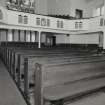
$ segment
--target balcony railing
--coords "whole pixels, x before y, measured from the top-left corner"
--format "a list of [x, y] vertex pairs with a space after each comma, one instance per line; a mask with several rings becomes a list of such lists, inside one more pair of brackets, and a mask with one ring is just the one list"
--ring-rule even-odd
[[8, 25], [19, 26], [36, 28], [40, 28], [54, 30], [70, 31], [87, 31], [91, 30], [90, 31], [94, 30], [97, 31], [102, 30], [105, 25], [105, 20], [103, 16], [93, 18], [81, 19], [75, 19], [70, 20], [57, 18], [46, 16], [39, 15], [26, 13], [22, 12], [7, 10], [3, 8], [0, 8], [0, 22], [3, 22]]

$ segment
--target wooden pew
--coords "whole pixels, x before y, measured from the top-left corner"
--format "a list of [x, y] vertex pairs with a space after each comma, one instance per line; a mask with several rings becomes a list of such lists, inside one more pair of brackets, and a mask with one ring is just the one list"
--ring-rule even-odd
[[[34, 48], [29, 48], [25, 47], [27, 48], [23, 47], [25, 48], [21, 47], [15, 47], [17, 48], [13, 47], [3, 47], [7, 50], [5, 56], [3, 58], [6, 60], [4, 61], [5, 63], [8, 67], [9, 69], [10, 67], [9, 68], [10, 63], [9, 65], [10, 61], [10, 54], [12, 53], [10, 53], [12, 49], [14, 52], [14, 48], [16, 51], [17, 49], [20, 50], [18, 49], [23, 50], [31, 51], [29, 50], [33, 51], [32, 50], [36, 51], [40, 51], [40, 49], [36, 48], [32, 49]], [[75, 53], [77, 51], [78, 53], [81, 52], [81, 54], [85, 52], [86, 53], [88, 53], [88, 51], [86, 50], [81, 51], [77, 50], [76, 51], [73, 49], [65, 49], [59, 48], [55, 49], [57, 48], [52, 49], [46, 48], [41, 49], [43, 52], [44, 50], [47, 51], [51, 52], [49, 51], [60, 52], [64, 53], [63, 52], [65, 53], [66, 52], [71, 52], [71, 51]]]
[[[30, 92], [31, 93], [33, 92], [34, 82], [34, 78], [33, 80], [35, 70], [34, 69], [34, 64], [38, 62], [39, 63], [43, 65], [47, 64], [48, 65], [53, 65], [72, 63], [74, 62], [77, 63], [81, 61], [81, 63], [84, 62], [89, 62], [91, 59], [91, 63], [93, 61], [105, 59], [105, 56], [100, 56], [102, 57], [98, 56], [93, 56], [89, 57], [89, 55], [86, 59], [86, 55], [84, 58], [84, 56], [76, 58], [77, 57], [73, 58], [70, 58], [70, 55], [68, 58], [67, 56], [63, 58], [64, 57], [49, 56], [38, 56], [40, 57], [30, 58], [25, 58], [24, 61], [24, 68], [22, 64], [21, 67], [20, 71], [24, 71], [23, 70], [25, 71], [20, 73], [22, 74], [19, 75], [24, 75], [24, 78], [21, 78], [25, 80], [18, 79], [20, 80], [19, 82], [24, 84], [20, 86], [22, 86], [21, 88], [24, 93], [28, 98]], [[22, 77], [20, 76], [19, 76], [20, 78]]]
[[[20, 48], [21, 44], [24, 44], [22, 43], [15, 43], [16, 42], [6, 43], [4, 41], [5, 46], [2, 52], [4, 52], [3, 55], [4, 62], [7, 66], [9, 70], [10, 74], [11, 72], [11, 61], [13, 57], [10, 56], [15, 56], [10, 53], [15, 51], [16, 52], [20, 51], [18, 50], [23, 50], [24, 53], [26, 51], [28, 53], [34, 52], [33, 53], [35, 52], [34, 51], [36, 52], [39, 52], [44, 51], [42, 52], [47, 52], [60, 53], [58, 52], [63, 53], [70, 53], [68, 52], [76, 53], [74, 52], [79, 53], [81, 52], [81, 54], [88, 53], [87, 50], [85, 51], [86, 50], [82, 51], [77, 50], [77, 52], [73, 49], [65, 49], [59, 48], [55, 49], [57, 48], [51, 49], [47, 48], [41, 49], [41, 50], [36, 48], [36, 49], [33, 50], [33, 48], [23, 48], [23, 46], [21, 47]], [[14, 48], [16, 47], [14, 47], [15, 45], [16, 44], [16, 46], [19, 44], [20, 44], [19, 47]], [[13, 47], [11, 47], [12, 44]]]
[[104, 84], [105, 78], [105, 68], [104, 64], [105, 62], [105, 58], [101, 60], [100, 61], [99, 58], [95, 61], [91, 61], [91, 60], [87, 62], [86, 61], [81, 63], [81, 61], [76, 63], [75, 62], [73, 63], [57, 64], [51, 65], [48, 64], [42, 65], [38, 63], [35, 64], [35, 105], [45, 105], [45, 104], [47, 101], [51, 103], [51, 105], [62, 105], [64, 104], [64, 100], [69, 97], [71, 99], [80, 95], [96, 89], [98, 89], [102, 87], [105, 87], [105, 82]]
[[[73, 55], [77, 56], [79, 55], [76, 53], [72, 52], [74, 53], [68, 52], [66, 53], [62, 52], [58, 52], [52, 51], [54, 52], [45, 51], [41, 50], [37, 51], [26, 51], [22, 50], [24, 51], [20, 50], [22, 51], [17, 51], [13, 52], [12, 50], [12, 52], [16, 54], [14, 55], [15, 54], [9, 55], [11, 56], [7, 59], [11, 58], [9, 59], [11, 60], [7, 61], [11, 63], [9, 65], [10, 65], [9, 69], [10, 67], [10, 71], [11, 69], [11, 64], [15, 64], [14, 62], [16, 62], [17, 65], [17, 59], [19, 54], [21, 55], [30, 56], [34, 56], [32, 57], [37, 56], [42, 56], [40, 55], [45, 56], [46, 56], [50, 54], [53, 55], [55, 54], [57, 56], [64, 56], [64, 55], [68, 56]], [[82, 54], [78, 54], [81, 55], [84, 55]], [[14, 61], [13, 59], [14, 59], [16, 60]], [[16, 56], [15, 58], [13, 57]], [[13, 63], [10, 62], [12, 62], [13, 61]], [[11, 53], [10, 52], [10, 54], [11, 54]], [[15, 66], [14, 65], [14, 67], [15, 67]]]
[[[21, 70], [23, 67], [24, 62], [23, 64], [24, 60], [24, 58], [28, 57], [29, 58], [35, 58], [31, 61], [34, 62], [39, 61], [43, 59], [39, 59], [44, 57], [48, 59], [49, 57], [49, 59], [52, 58], [52, 60], [59, 60], [57, 59], [62, 60], [63, 59], [64, 60], [65, 59], [67, 61], [71, 61], [73, 59], [78, 57], [78, 56], [74, 56], [71, 54], [67, 55], [59, 53], [58, 54], [52, 53], [44, 53], [46, 54], [42, 53], [44, 54], [35, 53], [31, 55], [32, 54], [24, 54], [26, 53], [17, 55], [17, 56], [17, 61], [16, 60], [12, 62], [14, 63], [12, 64], [14, 64], [16, 63], [13, 62], [16, 62], [18, 63], [14, 66], [15, 65], [13, 65], [13, 67], [12, 66], [13, 69], [11, 69], [16, 71], [14, 72], [19, 71], [19, 75], [17, 76], [20, 82], [21, 74], [23, 74], [23, 70]], [[79, 56], [79, 57], [83, 57], [84, 59], [84, 56]], [[88, 55], [87, 57], [89, 57]], [[19, 81], [18, 83], [20, 83]], [[14, 76], [14, 73], [13, 74]]]
[[[13, 64], [15, 64], [15, 60], [17, 65], [18, 64], [17, 66], [16, 64], [17, 68], [17, 69], [21, 69], [22, 68], [20, 66], [24, 64], [23, 63], [26, 65], [27, 65], [27, 61], [29, 59], [31, 59], [33, 61], [30, 61], [34, 63], [33, 64], [37, 62], [40, 63], [44, 64], [44, 65], [46, 64], [51, 66], [53, 63], [53, 67], [57, 62], [57, 65], [66, 65], [66, 63], [71, 63], [71, 61], [74, 60], [74, 61], [78, 60], [78, 61], [82, 59], [77, 57], [80, 56], [78, 57], [83, 57], [84, 60], [84, 56], [88, 56], [87, 55], [92, 53], [88, 53], [88, 54], [86, 53], [90, 51], [82, 51], [78, 52], [80, 51], [77, 52], [68, 50], [63, 49], [65, 50], [59, 49], [61, 50], [57, 50], [55, 51], [54, 49], [50, 51], [49, 49], [46, 49], [46, 51], [44, 51], [43, 50], [45, 49], [37, 50], [36, 48], [33, 52], [32, 50], [34, 49], [23, 49], [23, 51], [20, 47], [18, 50], [13, 48], [12, 49], [10, 48], [8, 52], [7, 50], [7, 57], [6, 59], [8, 60], [8, 64], [11, 71], [11, 67], [15, 68], [14, 67]], [[27, 82], [24, 83], [24, 87], [27, 87], [25, 88], [24, 89], [25, 93], [28, 94], [29, 84], [30, 80], [27, 76], [27, 79], [26, 77], [24, 79], [26, 80], [23, 80]], [[32, 67], [29, 63], [28, 66], [31, 66], [28, 68], [27, 66], [23, 67], [22, 69], [24, 69], [25, 71], [24, 73], [26, 73], [25, 76], [28, 74], [28, 72], [25, 72], [29, 70], [27, 70], [26, 70], [27, 68], [30, 69], [29, 72], [31, 72]], [[18, 76], [20, 79], [20, 75], [18, 72]], [[43, 53], [41, 53], [39, 54], [40, 51], [43, 51]], [[35, 57], [35, 59], [33, 59], [33, 60], [30, 58]], [[42, 60], [43, 58], [43, 61], [40, 62], [40, 60]], [[16, 59], [13, 58], [15, 58], [15, 57], [16, 56]], [[27, 53], [25, 52], [28, 51]], [[27, 59], [25, 58], [28, 57]], [[18, 57], [18, 60], [16, 60], [17, 59]], [[72, 58], [77, 58], [75, 59]], [[33, 71], [32, 74], [34, 73]], [[15, 51], [15, 55], [14, 53]], [[70, 52], [71, 54], [69, 54]], [[52, 58], [52, 62], [51, 60]], [[70, 60], [71, 58], [72, 60]], [[86, 58], [85, 60], [87, 60]], [[34, 65], [33, 66], [34, 68]]]
[[[14, 66], [15, 68], [15, 70], [19, 72], [16, 74], [14, 72], [16, 71], [13, 71], [13, 74], [15, 74], [14, 77], [14, 78], [17, 77], [17, 81], [19, 88], [20, 86], [20, 84], [22, 80], [20, 79], [21, 77], [21, 69], [23, 69], [23, 66], [22, 67], [21, 62], [23, 65], [23, 60], [22, 62], [20, 55], [19, 57], [18, 55], [17, 66], [16, 68], [14, 65], [11, 66], [13, 66], [13, 70], [14, 70]], [[48, 53], [45, 53], [45, 55], [43, 54], [40, 55], [39, 53], [37, 54], [38, 53], [33, 53], [36, 55], [32, 55], [28, 54], [28, 56], [26, 52], [26, 56], [25, 54], [24, 51], [22, 56], [23, 58], [27, 56], [29, 57], [36, 57], [40, 56], [38, 57], [43, 56], [41, 57], [45, 56], [48, 57]], [[57, 54], [53, 52], [51, 53], [49, 53], [49, 57], [52, 56], [54, 57], [55, 56], [56, 58]], [[59, 59], [62, 55], [61, 53], [61, 56], [58, 52], [58, 57], [60, 55]], [[67, 56], [66, 55], [66, 59], [68, 57], [71, 58], [69, 56], [71, 55]], [[16, 55], [21, 54], [23, 52], [20, 53], [20, 52]], [[15, 61], [13, 61], [13, 65], [14, 63], [15, 65]], [[54, 54], [53, 55], [53, 53], [54, 53]], [[10, 58], [11, 58], [11, 57], [10, 56]], [[11, 64], [12, 64], [12, 63], [11, 62]]]
[[[16, 70], [17, 66], [19, 70], [19, 67], [20, 69], [19, 62], [24, 62], [18, 58], [20, 57], [18, 57], [19, 54], [27, 56], [33, 56], [34, 57], [43, 55], [41, 56], [47, 56], [48, 54], [53, 55], [55, 54], [57, 56], [63, 56], [67, 54], [68, 56], [73, 55], [78, 56], [79, 55], [83, 55], [83, 53], [79, 54], [77, 53], [79, 52], [74, 53], [76, 52], [72, 52], [72, 54], [69, 52], [65, 53], [58, 50], [56, 53], [55, 49], [53, 52], [53, 49], [50, 53], [49, 50], [44, 51], [42, 50], [28, 51], [30, 50], [18, 50], [20, 51], [16, 50], [15, 51], [15, 55], [13, 54], [11, 54], [11, 48], [9, 52], [8, 50], [9, 53], [7, 53], [8, 55], [7, 59], [9, 59], [7, 61], [9, 62], [7, 63], [9, 66], [10, 73], [12, 73], [15, 79], [15, 77], [14, 72], [16, 71], [12, 71], [15, 70]], [[39, 53], [42, 51], [43, 51], [43, 53]], [[18, 61], [18, 59], [19, 59], [21, 61]], [[13, 50], [12, 52], [14, 52]], [[13, 70], [11, 70], [12, 68]]]
[[[35, 49], [33, 52], [33, 49], [29, 49], [28, 47], [28, 49], [26, 48], [22, 49], [20, 46], [20, 48], [8, 47], [10, 48], [6, 48], [6, 52], [4, 60], [5, 58], [5, 61], [4, 61], [8, 68], [10, 73], [13, 74], [13, 70], [10, 69], [15, 68], [15, 64], [14, 66], [15, 62], [17, 65], [17, 60], [18, 57], [15, 58], [17, 59], [15, 60], [14, 57], [15, 56], [13, 53], [17, 54], [16, 55], [17, 56], [18, 56], [19, 53], [20, 54], [27, 55], [25, 54], [30, 55], [35, 55], [36, 52], [42, 54], [39, 52], [48, 53], [56, 53], [54, 54], [59, 53], [57, 54], [61, 53], [62, 55], [62, 56], [66, 54], [67, 54], [71, 53], [69, 54], [73, 53], [72, 54], [77, 56], [78, 55], [82, 55], [87, 54], [87, 51], [77, 51], [77, 52], [73, 50], [73, 52], [71, 49], [71, 52], [69, 48], [69, 50], [67, 49]], [[13, 64], [13, 68], [12, 66]]]
[[2, 41], [1, 46], [6, 47], [4, 46], [13, 47], [24, 47], [31, 48], [29, 47], [34, 48], [38, 48], [38, 43], [34, 42], [3, 42]]

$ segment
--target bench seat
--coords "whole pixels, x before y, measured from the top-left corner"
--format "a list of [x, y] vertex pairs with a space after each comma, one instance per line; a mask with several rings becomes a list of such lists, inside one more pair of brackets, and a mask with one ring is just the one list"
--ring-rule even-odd
[[85, 80], [72, 83], [64, 84], [61, 85], [48, 87], [44, 88], [43, 92], [44, 96], [43, 96], [45, 100], [53, 101], [57, 101], [58, 99], [58, 101], [65, 98], [70, 97], [72, 98], [84, 93], [86, 93], [90, 91], [92, 91], [96, 89], [100, 89], [99, 88], [105, 87], [105, 76], [103, 77], [91, 80]]

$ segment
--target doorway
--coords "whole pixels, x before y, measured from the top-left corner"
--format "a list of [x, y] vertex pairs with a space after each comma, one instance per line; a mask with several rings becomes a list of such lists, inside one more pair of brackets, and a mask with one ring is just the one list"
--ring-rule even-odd
[[56, 36], [52, 36], [52, 46], [56, 46]]
[[47, 46], [51, 46], [52, 47], [56, 46], [56, 36], [48, 35], [46, 37], [46, 42], [45, 42]]

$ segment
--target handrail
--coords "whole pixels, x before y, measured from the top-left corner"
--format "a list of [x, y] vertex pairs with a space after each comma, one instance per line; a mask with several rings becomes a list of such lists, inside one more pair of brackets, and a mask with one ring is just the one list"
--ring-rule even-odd
[[[33, 14], [43, 16], [51, 17], [60, 19], [69, 20], [76, 20], [85, 19], [89, 19], [99, 17], [101, 16], [90, 17], [86, 17], [80, 18], [73, 17], [69, 15], [50, 15], [52, 14], [47, 15], [35, 13], [23, 12], [24, 13]], [[68, 19], [56, 17], [57, 16], [68, 16], [70, 18], [72, 19]], [[21, 12], [23, 11], [11, 10], [14, 11]], [[7, 9], [10, 10], [12, 9]]]
[[[15, 11], [8, 10], [4, 8], [1, 8], [0, 6], [0, 9], [3, 13], [3, 18], [0, 22], [5, 23], [5, 25], [8, 25], [12, 27], [13, 26], [14, 28], [14, 26], [18, 27], [18, 26], [24, 29], [24, 30], [30, 27], [31, 28], [33, 29], [31, 30], [38, 28], [36, 29], [40, 29], [41, 28], [44, 32], [45, 28], [46, 30], [50, 30], [51, 32], [55, 30], [57, 30], [62, 33], [65, 32], [69, 33], [75, 31], [90, 31], [95, 30], [97, 33], [97, 29], [98, 31], [102, 31], [102, 29], [104, 26], [104, 20], [105, 22], [104, 16], [99, 16], [87, 18], [73, 19], [64, 19], [58, 18], [42, 15], [33, 14]], [[102, 26], [101, 24], [102, 22]]]

